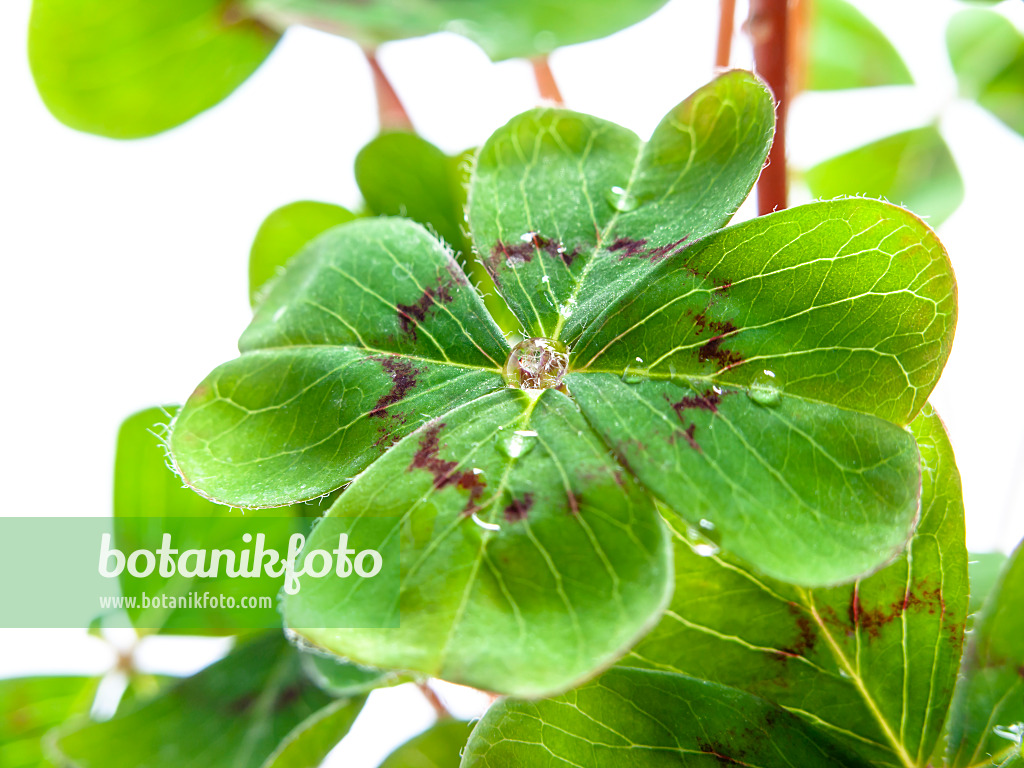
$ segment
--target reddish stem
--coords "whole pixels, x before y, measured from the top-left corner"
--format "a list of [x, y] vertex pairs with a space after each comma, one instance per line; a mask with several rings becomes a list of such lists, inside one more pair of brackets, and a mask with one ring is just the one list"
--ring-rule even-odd
[[374, 52], [367, 49], [365, 55], [373, 75], [374, 85], [377, 98], [380, 128], [382, 132], [392, 130], [414, 132], [413, 124], [401, 101], [381, 67]]
[[542, 56], [531, 60], [538, 89], [542, 100], [554, 103], [559, 106], [564, 106], [564, 100], [551, 69], [547, 56]]
[[434, 709], [438, 719], [442, 719], [451, 717], [451, 713], [440, 699], [436, 692], [426, 683], [419, 683], [418, 688]]
[[757, 185], [759, 214], [763, 215], [786, 207], [787, 193], [787, 176], [785, 146], [786, 122], [788, 104], [787, 87], [787, 74], [789, 46], [788, 31], [788, 0], [750, 0], [749, 31], [753, 41], [755, 65], [758, 72], [772, 90], [776, 103], [776, 126], [774, 140], [768, 156], [768, 165], [762, 172]]
[[715, 62], [715, 66], [720, 69], [728, 68], [731, 58], [731, 46], [734, 33], [735, 0], [720, 0], [720, 15]]

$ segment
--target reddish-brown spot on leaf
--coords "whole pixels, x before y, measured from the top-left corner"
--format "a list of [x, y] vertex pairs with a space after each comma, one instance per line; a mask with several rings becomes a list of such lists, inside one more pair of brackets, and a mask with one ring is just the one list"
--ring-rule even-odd
[[856, 629], [862, 630], [871, 638], [879, 637], [883, 628], [900, 617], [906, 612], [912, 610], [918, 612], [926, 611], [930, 614], [945, 615], [944, 597], [939, 586], [930, 586], [926, 581], [918, 581], [899, 598], [888, 605], [866, 607], [859, 593], [859, 584], [854, 587], [848, 611], [850, 624]]
[[431, 308], [441, 303], [450, 303], [453, 299], [450, 292], [451, 284], [438, 277], [437, 287], [429, 287], [425, 289], [416, 303], [412, 304], [396, 304], [401, 331], [411, 336], [415, 340], [417, 336], [416, 330], [417, 324], [423, 322]]
[[527, 240], [511, 243], [499, 241], [494, 245], [485, 265], [492, 277], [497, 281], [497, 274], [500, 266], [515, 267], [521, 264], [531, 262], [535, 254], [542, 253], [552, 258], [562, 261], [567, 267], [571, 265], [580, 253], [580, 247], [576, 246], [571, 251], [559, 240], [534, 233]]
[[481, 475], [473, 471], [457, 471], [459, 462], [442, 459], [439, 454], [439, 432], [446, 425], [442, 422], [435, 422], [426, 427], [420, 440], [420, 444], [407, 470], [424, 469], [432, 474], [434, 488], [438, 489], [453, 486], [468, 492], [468, 499], [462, 514], [469, 516], [477, 509], [476, 501], [482, 493], [486, 485]]
[[619, 261], [629, 258], [647, 259], [654, 263], [673, 255], [683, 249], [684, 243], [688, 240], [688, 235], [674, 242], [654, 247], [647, 248], [647, 240], [622, 237], [617, 238], [608, 248], [610, 252], [619, 254]]
[[527, 516], [534, 503], [534, 494], [529, 492], [519, 499], [513, 498], [511, 502], [504, 508], [504, 517], [509, 522], [515, 522], [526, 519]]
[[683, 421], [683, 411], [691, 409], [700, 409], [715, 413], [721, 401], [722, 393], [716, 392], [713, 388], [703, 393], [684, 397], [677, 402], [669, 404], [675, 411], [680, 420]]
[[727, 321], [721, 324], [720, 328], [721, 332], [699, 348], [698, 353], [698, 358], [700, 362], [714, 361], [722, 369], [730, 368], [743, 362], [744, 358], [738, 353], [722, 347], [723, 342], [728, 335], [738, 330], [732, 323]]
[[787, 607], [789, 611], [795, 618], [798, 636], [795, 642], [784, 648], [778, 649], [777, 654], [783, 658], [805, 657], [815, 646], [818, 635], [811, 620], [798, 604], [790, 602]]
[[[374, 408], [368, 413], [368, 417], [386, 418], [387, 414], [387, 408], [392, 405], [401, 401], [416, 384], [416, 376], [423, 371], [413, 367], [410, 362], [394, 357], [372, 358], [380, 363], [385, 372], [389, 375], [392, 381], [392, 388], [388, 393], [379, 398]], [[391, 416], [404, 422], [406, 417], [400, 413], [392, 413]]]

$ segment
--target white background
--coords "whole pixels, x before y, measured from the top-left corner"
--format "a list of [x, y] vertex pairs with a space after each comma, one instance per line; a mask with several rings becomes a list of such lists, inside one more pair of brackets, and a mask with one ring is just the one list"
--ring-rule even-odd
[[[0, 212], [3, 270], [0, 327], [4, 342], [0, 444], [3, 487], [0, 515], [108, 515], [114, 440], [119, 422], [137, 408], [182, 401], [209, 370], [236, 354], [234, 343], [247, 321], [246, 264], [250, 240], [263, 217], [275, 207], [301, 198], [359, 205], [351, 166], [355, 153], [377, 130], [369, 72], [355, 44], [305, 29], [292, 29], [260, 70], [223, 104], [168, 134], [127, 144], [76, 133], [51, 119], [35, 93], [24, 56], [29, 0], [5, 0], [0, 6]], [[897, 43], [919, 86], [800, 96], [791, 111], [790, 160], [801, 167], [884, 135], [938, 119], [965, 176], [967, 201], [940, 231], [958, 274], [960, 317], [953, 353], [932, 399], [947, 423], [962, 471], [970, 548], [1010, 550], [1024, 533], [1024, 370], [1018, 350], [1021, 306], [1024, 141], [974, 105], [959, 101], [944, 48], [944, 25], [961, 6], [951, 0], [860, 0], [856, 3]], [[569, 107], [619, 122], [646, 136], [669, 108], [711, 77], [717, 6], [716, 0], [674, 0], [654, 17], [611, 38], [557, 51], [551, 62]], [[504, 121], [538, 102], [529, 66], [521, 61], [492, 65], [473, 44], [448, 34], [383, 46], [380, 58], [422, 135], [450, 152], [477, 144]], [[110, 648], [80, 632], [0, 631], [0, 676], [48, 671], [100, 672], [110, 664]], [[432, 711], [412, 688], [376, 692], [352, 735], [333, 754], [337, 765], [372, 766], [392, 745], [429, 724]], [[156, 638], [139, 651], [142, 666], [186, 673], [224, 651], [220, 642], [168, 647]], [[482, 704], [470, 694], [443, 688], [453, 705], [467, 716]], [[1024, 3], [1008, 0], [997, 7], [1024, 28]], [[738, 29], [733, 64], [750, 67], [750, 52]]]

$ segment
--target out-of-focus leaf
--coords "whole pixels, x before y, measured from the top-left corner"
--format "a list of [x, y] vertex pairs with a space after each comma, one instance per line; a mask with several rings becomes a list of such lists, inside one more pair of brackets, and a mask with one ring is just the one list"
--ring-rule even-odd
[[491, 707], [474, 729], [462, 764], [463, 768], [554, 768], [558, 766], [585, 766], [589, 768], [667, 768], [671, 766], [756, 766], [760, 768], [817, 768], [865, 765], [859, 759], [838, 749], [828, 735], [774, 705], [745, 692], [681, 675], [637, 669], [613, 669], [594, 681], [556, 698], [533, 701], [502, 700]]
[[251, 247], [249, 263], [249, 294], [251, 304], [255, 307], [266, 290], [270, 281], [282, 272], [289, 259], [311, 240], [326, 230], [355, 218], [354, 214], [339, 205], [310, 201], [300, 201], [283, 206], [270, 213], [260, 226]]
[[990, 552], [988, 553], [971, 553], [969, 563], [970, 591], [969, 614], [975, 614], [982, 609], [983, 604], [997, 582], [998, 578], [1008, 559], [1005, 554], [998, 552]]
[[50, 111], [65, 124], [82, 131], [120, 139], [150, 136], [178, 125], [223, 100], [259, 66], [273, 48], [279, 36], [263, 24], [241, 15], [236, 4], [217, 0], [34, 0], [29, 32], [29, 60], [38, 90]]
[[643, 19], [662, 6], [666, 0], [589, 0], [585, 3], [574, 0], [372, 0], [357, 2], [339, 2], [335, 0], [241, 0], [248, 12], [276, 27], [297, 23], [324, 29], [351, 38], [365, 47], [374, 47], [386, 41], [425, 35], [441, 31], [455, 32], [476, 41], [494, 61], [547, 53], [558, 47], [603, 37]]
[[25, 677], [0, 680], [0, 765], [4, 768], [51, 768], [52, 764], [47, 758], [43, 743], [48, 731], [72, 719], [77, 715], [88, 715], [96, 693], [98, 679], [89, 677]]
[[[348, 487], [326, 517], [385, 518], [394, 522], [389, 534], [402, 542], [401, 627], [384, 631], [373, 629], [336, 629], [338, 618], [394, 598], [372, 579], [307, 586], [283, 600], [286, 624], [315, 645], [362, 664], [408, 670], [488, 690], [533, 697], [566, 690], [615, 660], [657, 620], [668, 601], [671, 575], [670, 542], [652, 501], [636, 482], [626, 477], [567, 396], [553, 389], [532, 395], [507, 387], [431, 421], [396, 444]], [[331, 548], [320, 536], [323, 525], [313, 530], [307, 547]]]
[[318, 768], [326, 756], [342, 739], [348, 732], [362, 708], [365, 699], [338, 699], [310, 715], [290, 732], [261, 766], [261, 768]]
[[378, 688], [388, 687], [412, 680], [410, 675], [393, 670], [385, 670], [359, 666], [339, 658], [312, 652], [305, 652], [301, 654], [304, 669], [309, 677], [323, 690], [334, 696], [343, 697], [351, 697], [367, 693]]
[[620, 663], [693, 675], [748, 691], [776, 703], [827, 730], [848, 751], [879, 767], [924, 765], [935, 747], [956, 680], [963, 641], [967, 601], [967, 562], [962, 494], [952, 449], [938, 417], [928, 405], [910, 426], [923, 459], [922, 518], [907, 551], [877, 574], [844, 587], [804, 591], [760, 576], [715, 550], [694, 531], [677, 535], [675, 597], [661, 624]]
[[913, 80], [905, 64], [893, 45], [876, 26], [853, 5], [845, 0], [811, 0], [810, 48], [807, 65], [807, 89], [812, 90], [835, 90], [888, 85], [912, 84]]
[[302, 672], [298, 652], [277, 632], [267, 632], [241, 642], [228, 656], [130, 712], [60, 734], [55, 745], [64, 758], [78, 768], [204, 768], [227, 765], [236, 768], [255, 768], [263, 764], [283, 739], [314, 713], [334, 704], [334, 700], [318, 689]]
[[964, 659], [961, 679], [951, 708], [947, 762], [953, 768], [982, 765], [1007, 766], [1021, 761], [1021, 741], [1024, 734], [1024, 594], [1024, 545], [1020, 545], [1006, 564], [976, 621]]
[[383, 761], [378, 768], [459, 768], [462, 752], [473, 728], [472, 724], [452, 719], [444, 719], [400, 746]]
[[807, 171], [805, 178], [813, 197], [827, 199], [841, 196], [858, 195], [885, 199], [901, 205], [926, 218], [931, 226], [936, 227], [948, 218], [963, 201], [964, 185], [954, 158], [937, 127], [928, 126], [892, 135], [825, 161]]
[[[236, 520], [243, 515], [263, 515], [267, 512], [234, 508], [211, 502], [183, 485], [181, 479], [169, 468], [162, 443], [167, 425], [178, 409], [176, 405], [146, 409], [130, 416], [122, 424], [118, 434], [114, 479], [115, 540], [119, 549], [130, 552], [143, 547], [153, 532], [168, 533], [183, 552], [192, 546], [210, 549], [239, 547]], [[143, 593], [153, 599], [152, 581], [131, 577], [126, 568], [119, 577], [122, 595], [137, 600], [138, 606], [125, 609], [136, 627], [142, 631], [156, 629], [163, 633], [212, 634], [217, 635], [230, 634], [253, 627], [253, 613], [221, 608], [216, 605], [187, 608], [140, 607]], [[253, 595], [255, 580], [224, 577], [202, 580], [204, 591], [215, 588], [217, 593], [237, 599]], [[164, 593], [170, 596], [185, 596], [195, 581], [177, 574], [165, 586]], [[272, 516], [288, 517], [298, 514], [301, 505], [271, 511]], [[137, 518], [152, 518], [152, 527], [148, 528]]]
[[461, 186], [461, 174], [458, 170], [458, 159], [449, 157], [438, 148], [416, 135], [403, 132], [389, 132], [378, 136], [360, 150], [355, 161], [356, 180], [368, 208], [374, 213], [380, 215], [405, 216], [433, 228], [437, 234], [457, 251], [467, 252], [468, 244], [462, 232], [463, 223], [462, 212], [465, 201], [465, 192]]
[[1024, 136], [1024, 36], [1008, 18], [994, 11], [972, 9], [960, 12], [951, 19], [947, 31], [948, 51], [964, 97], [975, 100], [1013, 130]]

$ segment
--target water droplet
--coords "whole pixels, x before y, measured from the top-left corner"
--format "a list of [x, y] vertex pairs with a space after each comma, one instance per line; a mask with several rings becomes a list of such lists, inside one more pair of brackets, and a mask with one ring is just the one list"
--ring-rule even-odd
[[408, 278], [408, 268], [402, 264], [397, 264], [392, 267], [392, 277], [396, 280], [403, 280]]
[[[699, 556], [704, 557], [711, 557], [717, 555], [720, 551], [720, 547], [699, 529], [691, 526], [687, 526], [685, 537], [693, 552]], [[706, 520], [700, 520], [701, 527], [705, 527]], [[704, 529], [710, 531], [711, 529], [706, 528]]]
[[751, 400], [759, 405], [767, 407], [777, 406], [781, 400], [781, 391], [774, 372], [765, 369], [761, 374], [757, 375], [748, 387], [747, 393]]
[[505, 365], [504, 376], [510, 386], [522, 389], [537, 389], [556, 388], [560, 386], [568, 368], [568, 355], [564, 344], [550, 339], [540, 338], [530, 338], [519, 343], [513, 348]]
[[715, 527], [714, 523], [709, 520], [705, 519], [700, 519], [699, 524], [700, 528], [710, 531], [714, 531]]
[[538, 233], [534, 232], [527, 232], [520, 236], [520, 241], [527, 243], [531, 243], [535, 241], [538, 237]]
[[628, 212], [636, 209], [639, 205], [639, 200], [633, 195], [623, 188], [618, 186], [612, 186], [606, 194], [606, 198], [609, 204], [616, 210], [620, 212]]
[[516, 459], [527, 454], [534, 448], [535, 440], [537, 433], [531, 430], [517, 430], [509, 434], [499, 433], [496, 438], [496, 447], [499, 453], [510, 459]]
[[543, 283], [547, 283], [551, 280], [549, 275], [543, 275], [541, 279], [542, 284]]
[[625, 383], [631, 385], [636, 385], [641, 383], [646, 380], [645, 372], [643, 370], [633, 366], [627, 366], [623, 371], [621, 375], [621, 380]]

